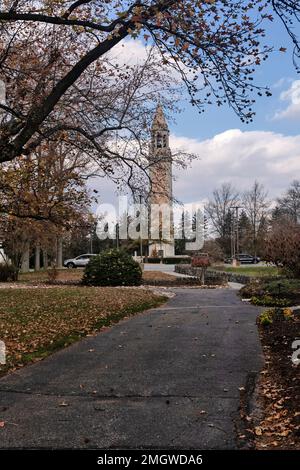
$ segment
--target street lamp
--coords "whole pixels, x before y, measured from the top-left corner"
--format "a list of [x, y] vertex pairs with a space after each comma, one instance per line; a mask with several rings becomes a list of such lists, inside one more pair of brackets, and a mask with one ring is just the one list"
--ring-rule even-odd
[[236, 266], [238, 264], [239, 244], [239, 212], [238, 212], [241, 207], [242, 206], [235, 206], [231, 208], [235, 211], [235, 218], [233, 214], [233, 224], [236, 226], [234, 227], [233, 228], [233, 261]]
[[119, 250], [119, 223], [117, 223], [116, 226], [116, 249]]
[[143, 270], [143, 251], [142, 234], [142, 209], [141, 211], [142, 203], [142, 195], [139, 195], [140, 211], [139, 209], [140, 217], [140, 259], [141, 267]]

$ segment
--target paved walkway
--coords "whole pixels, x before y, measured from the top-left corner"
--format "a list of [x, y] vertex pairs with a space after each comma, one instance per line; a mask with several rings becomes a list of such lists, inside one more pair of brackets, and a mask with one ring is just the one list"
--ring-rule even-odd
[[262, 365], [261, 353], [255, 322], [258, 309], [240, 301], [233, 290], [225, 289], [207, 290], [187, 289], [176, 289], [177, 295], [164, 306], [138, 315], [115, 326], [96, 336], [87, 338], [37, 364], [22, 369], [0, 380], [0, 420], [6, 423], [0, 430], [0, 447], [11, 447], [138, 448], [174, 448], [223, 449], [236, 447], [235, 421], [238, 417], [239, 397], [239, 388], [245, 386], [249, 374], [257, 373]]

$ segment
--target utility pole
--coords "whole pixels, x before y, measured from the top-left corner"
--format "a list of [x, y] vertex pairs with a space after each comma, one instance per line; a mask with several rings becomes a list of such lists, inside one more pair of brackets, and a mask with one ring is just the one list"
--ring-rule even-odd
[[117, 223], [116, 226], [116, 249], [119, 250], [119, 223]]
[[232, 208], [235, 212], [234, 221], [235, 228], [234, 226], [234, 234], [232, 235], [235, 235], [233, 244], [234, 246], [234, 254], [233, 258], [235, 258], [236, 262], [238, 262], [239, 246], [239, 208], [240, 210], [241, 206], [235, 206]]
[[142, 270], [143, 268], [143, 250], [142, 233], [142, 219], [141, 221], [142, 213], [142, 209], [141, 211], [142, 203], [142, 195], [139, 195], [140, 211], [139, 209], [140, 217], [140, 260]]
[[239, 219], [238, 214], [239, 208], [240, 207], [236, 206], [236, 237], [236, 253], [237, 257], [239, 253]]
[[235, 258], [235, 239], [234, 222], [234, 215], [231, 211], [231, 257], [232, 259]]
[[90, 253], [93, 254], [93, 231], [91, 231], [90, 236]]

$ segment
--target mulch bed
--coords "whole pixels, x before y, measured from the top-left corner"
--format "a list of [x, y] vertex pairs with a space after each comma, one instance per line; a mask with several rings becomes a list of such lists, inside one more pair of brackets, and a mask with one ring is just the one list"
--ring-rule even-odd
[[283, 316], [278, 316], [271, 325], [265, 326], [259, 325], [259, 330], [266, 362], [265, 370], [262, 371], [258, 392], [260, 397], [260, 405], [263, 412], [263, 416], [261, 422], [254, 428], [255, 441], [257, 449], [300, 449], [300, 364], [297, 365], [292, 362], [292, 355], [294, 351], [291, 346], [295, 340], [300, 338], [300, 314], [297, 312], [291, 320], [285, 320]]

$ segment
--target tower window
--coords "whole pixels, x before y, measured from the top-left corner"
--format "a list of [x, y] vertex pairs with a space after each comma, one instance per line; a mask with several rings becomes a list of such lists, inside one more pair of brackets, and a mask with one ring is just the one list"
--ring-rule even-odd
[[161, 134], [157, 134], [157, 148], [162, 148], [163, 146], [163, 141], [162, 136]]

